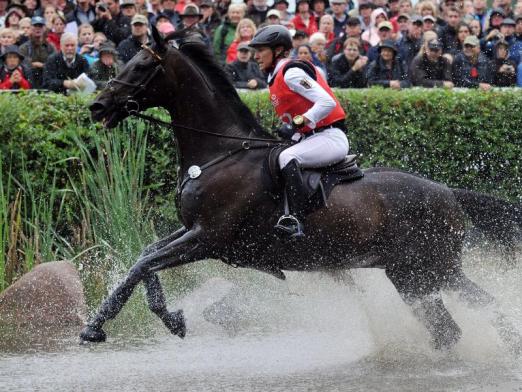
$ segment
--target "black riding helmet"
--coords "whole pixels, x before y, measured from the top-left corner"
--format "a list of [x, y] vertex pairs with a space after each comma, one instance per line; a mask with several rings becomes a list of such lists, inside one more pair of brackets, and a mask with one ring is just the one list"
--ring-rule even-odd
[[249, 46], [254, 48], [264, 46], [274, 49], [279, 46], [284, 47], [284, 50], [288, 50], [292, 49], [292, 41], [291, 36], [289, 30], [285, 27], [281, 25], [270, 25], [262, 28], [258, 30], [249, 44]]

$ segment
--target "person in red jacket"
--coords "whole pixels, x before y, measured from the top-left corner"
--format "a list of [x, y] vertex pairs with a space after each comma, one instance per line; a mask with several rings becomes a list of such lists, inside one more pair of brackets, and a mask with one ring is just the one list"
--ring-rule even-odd
[[316, 19], [310, 9], [310, 4], [308, 0], [296, 0], [296, 16], [290, 21], [294, 26], [295, 30], [300, 30], [305, 32], [309, 36], [318, 31], [318, 25]]
[[279, 25], [271, 25], [259, 29], [249, 45], [255, 49], [255, 58], [261, 70], [268, 74], [268, 81], [271, 101], [278, 116], [284, 124], [279, 130], [279, 136], [298, 141], [279, 155], [279, 163], [285, 182], [285, 189], [290, 213], [282, 215], [275, 227], [280, 233], [286, 233], [292, 238], [304, 237], [304, 228], [301, 222], [303, 215], [302, 207], [307, 198], [304, 191], [301, 173], [301, 168], [317, 168], [329, 166], [344, 159], [349, 149], [345, 125], [345, 112], [320, 72], [310, 62], [288, 59], [292, 44], [290, 33], [286, 27]]
[[29, 71], [22, 66], [22, 62], [24, 57], [19, 51], [16, 45], [6, 46], [4, 53], [0, 57], [4, 65], [0, 71], [0, 89], [7, 90], [30, 89], [31, 85], [29, 81]]

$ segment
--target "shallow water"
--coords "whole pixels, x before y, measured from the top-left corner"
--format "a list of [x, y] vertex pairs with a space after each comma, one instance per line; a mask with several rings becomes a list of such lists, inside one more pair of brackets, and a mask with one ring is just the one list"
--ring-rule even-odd
[[[463, 331], [463, 338], [451, 352], [436, 352], [430, 348], [426, 331], [402, 302], [382, 271], [357, 270], [343, 282], [323, 274], [289, 273], [287, 282], [279, 282], [271, 277], [238, 271], [232, 274], [233, 279], [210, 278], [175, 304], [185, 310], [188, 332], [184, 340], [167, 335], [159, 323], [147, 326], [141, 337], [133, 337], [124, 330], [113, 332], [106, 344], [81, 346], [77, 344], [77, 330], [65, 331], [61, 337], [48, 338], [43, 333], [39, 341], [6, 333], [0, 345], [0, 391], [143, 390], [166, 391], [486, 391], [522, 391], [522, 359], [513, 356], [491, 323], [492, 309], [470, 309], [452, 296], [443, 297], [450, 311]], [[498, 298], [501, 310], [522, 334], [522, 263], [520, 258], [516, 267], [501, 268], [494, 255], [467, 253], [466, 269], [470, 277]], [[230, 310], [225, 329], [203, 319], [202, 312], [213, 302], [224, 297], [223, 308]], [[206, 268], [204, 264], [194, 268]]]

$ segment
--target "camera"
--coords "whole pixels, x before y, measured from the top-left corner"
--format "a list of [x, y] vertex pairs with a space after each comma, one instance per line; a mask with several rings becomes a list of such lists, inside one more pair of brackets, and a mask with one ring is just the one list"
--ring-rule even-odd
[[107, 6], [104, 4], [100, 3], [97, 5], [97, 9], [102, 12], [106, 12], [107, 10]]

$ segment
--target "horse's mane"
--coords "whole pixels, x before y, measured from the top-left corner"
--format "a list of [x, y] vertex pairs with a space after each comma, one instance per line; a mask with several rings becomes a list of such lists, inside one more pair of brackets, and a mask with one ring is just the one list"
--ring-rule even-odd
[[230, 81], [222, 65], [218, 63], [215, 57], [207, 45], [201, 38], [201, 35], [192, 29], [182, 29], [168, 35], [163, 39], [166, 41], [173, 40], [178, 42], [180, 51], [189, 58], [212, 83], [217, 91], [225, 98], [228, 105], [231, 105], [233, 110], [238, 114], [244, 125], [250, 129], [253, 129], [256, 136], [267, 137], [272, 136], [261, 126], [247, 106], [242, 102], [236, 90]]

